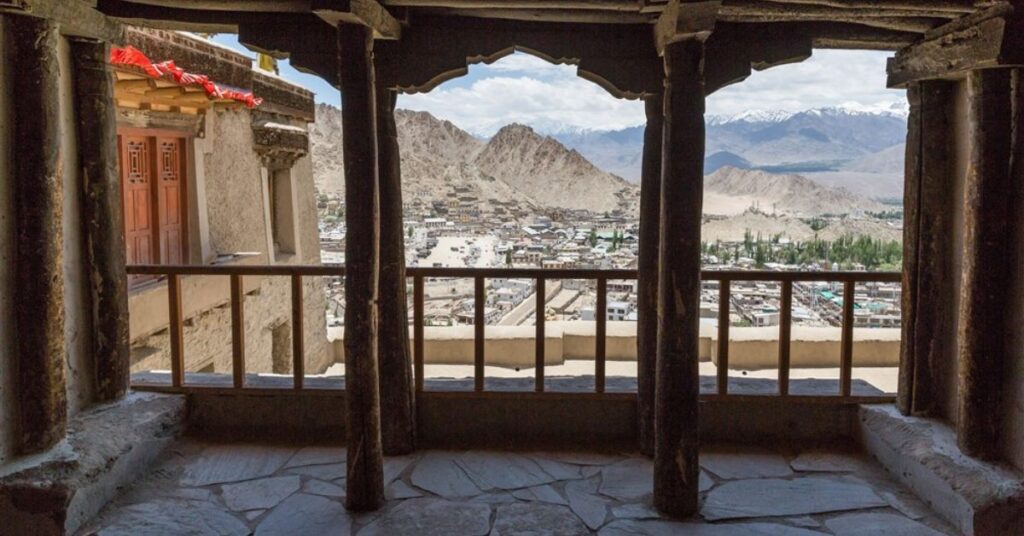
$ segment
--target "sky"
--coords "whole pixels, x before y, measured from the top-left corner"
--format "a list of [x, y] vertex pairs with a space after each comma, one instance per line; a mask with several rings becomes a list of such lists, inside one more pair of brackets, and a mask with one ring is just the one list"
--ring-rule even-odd
[[[444, 83], [429, 93], [399, 96], [398, 107], [429, 112], [478, 136], [489, 136], [506, 124], [514, 122], [526, 124], [546, 133], [573, 130], [615, 130], [644, 124], [644, 110], [641, 102], [614, 98], [598, 86], [576, 76], [574, 65], [553, 65], [526, 53], [515, 53], [489, 65], [471, 65], [467, 75]], [[801, 63], [781, 66], [754, 73], [746, 80], [720, 90], [707, 98], [706, 111], [708, 115], [731, 116], [760, 111], [782, 111], [793, 112], [822, 107], [842, 107], [865, 111], [876, 111], [905, 106], [904, 91], [885, 89], [886, 52], [816, 50], [811, 58]], [[341, 101], [338, 91], [318, 77], [298, 72], [284, 61], [278, 65], [282, 76], [315, 92], [317, 101], [339, 106]], [[254, 56], [240, 45], [235, 35], [221, 34], [214, 41]]]

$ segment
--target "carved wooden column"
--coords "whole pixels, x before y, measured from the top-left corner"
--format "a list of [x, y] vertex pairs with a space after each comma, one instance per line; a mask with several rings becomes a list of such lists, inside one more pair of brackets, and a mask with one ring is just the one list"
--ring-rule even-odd
[[999, 453], [998, 435], [1002, 417], [1001, 405], [1005, 370], [1009, 357], [1006, 332], [1007, 324], [1008, 290], [1013, 282], [1007, 256], [1010, 250], [1010, 192], [1014, 185], [1011, 179], [1011, 161], [1013, 134], [1011, 69], [985, 69], [973, 71], [968, 75], [969, 127], [971, 150], [965, 187], [963, 229], [962, 283], [959, 316], [959, 406], [957, 430], [960, 447], [968, 455], [984, 458], [997, 458]]
[[645, 128], [641, 178], [640, 229], [638, 263], [638, 321], [637, 328], [638, 362], [637, 377], [639, 446], [642, 453], [649, 456], [654, 455], [654, 417], [658, 319], [657, 313], [660, 227], [660, 216], [661, 180], [663, 95], [659, 93], [645, 99], [645, 105], [647, 121]]
[[938, 80], [927, 80], [909, 84], [907, 93], [910, 104], [905, 166], [901, 357], [898, 396], [898, 406], [905, 415], [931, 416], [935, 410], [937, 389], [943, 389], [936, 376], [936, 370], [948, 354], [945, 350], [952, 339], [952, 320], [957, 312], [953, 309], [952, 250], [953, 222], [953, 178], [950, 158], [952, 143], [952, 122], [949, 114], [954, 90], [953, 82]]
[[12, 84], [17, 103], [13, 108], [14, 129], [19, 148], [14, 153], [14, 170], [16, 218], [16, 267], [15, 312], [17, 335], [18, 398], [19, 402], [18, 449], [23, 454], [42, 451], [59, 441], [65, 434], [67, 410], [66, 405], [62, 204], [62, 151], [59, 92], [60, 78], [57, 53], [59, 34], [53, 21], [25, 16], [14, 16], [8, 27], [15, 54]]
[[75, 68], [75, 103], [78, 122], [78, 149], [80, 160], [82, 188], [82, 216], [85, 229], [85, 245], [91, 304], [90, 318], [92, 325], [92, 353], [95, 364], [96, 398], [102, 401], [116, 400], [124, 395], [129, 386], [130, 370], [127, 283], [125, 276], [126, 254], [123, 231], [123, 214], [118, 163], [116, 117], [112, 76], [108, 66], [109, 46], [101, 41], [85, 39], [71, 39], [71, 53]]
[[375, 510], [383, 504], [383, 467], [377, 353], [377, 302], [379, 263], [379, 243], [377, 173], [377, 143], [371, 30], [361, 25], [341, 24], [338, 29], [339, 79], [342, 98], [342, 120], [345, 181], [346, 257], [345, 296], [346, 301], [344, 335], [346, 375], [347, 435], [347, 508], [358, 511]]
[[406, 288], [403, 208], [399, 148], [394, 113], [398, 92], [377, 86], [378, 163], [380, 218], [380, 252], [378, 345], [383, 447], [384, 453], [390, 455], [408, 454], [415, 449], [415, 419], [411, 354], [409, 345], [408, 310]]
[[665, 88], [661, 201], [661, 229], [658, 316], [654, 478], [654, 504], [661, 512], [674, 517], [686, 517], [696, 513], [698, 506], [698, 435], [700, 254], [704, 141], [703, 41], [692, 37], [669, 44], [664, 48]]

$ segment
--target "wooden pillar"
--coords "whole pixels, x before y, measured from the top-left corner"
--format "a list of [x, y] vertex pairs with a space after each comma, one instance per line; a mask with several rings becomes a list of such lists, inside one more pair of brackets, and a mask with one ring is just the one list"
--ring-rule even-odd
[[700, 251], [700, 230], [702, 211], [703, 162], [705, 145], [704, 124], [703, 42], [697, 39], [685, 39], [665, 46], [665, 91], [661, 199], [661, 229], [658, 316], [654, 478], [654, 504], [662, 513], [679, 518], [693, 515], [698, 510], [698, 438]]
[[15, 312], [17, 335], [18, 398], [19, 402], [18, 449], [23, 454], [39, 452], [53, 445], [63, 437], [66, 429], [65, 332], [62, 209], [62, 150], [59, 92], [60, 79], [57, 51], [59, 37], [56, 25], [51, 20], [16, 15], [8, 26], [14, 50], [13, 94], [18, 104], [13, 107], [14, 129], [19, 148], [14, 153], [14, 170], [16, 218], [16, 265]]
[[906, 415], [929, 416], [936, 412], [937, 390], [942, 390], [936, 371], [949, 354], [945, 350], [952, 339], [953, 300], [952, 261], [953, 212], [952, 127], [950, 116], [954, 85], [949, 81], [929, 80], [910, 84], [907, 93], [910, 104], [905, 167], [902, 299], [902, 331], [898, 397], [899, 408]]
[[1011, 250], [1009, 224], [1010, 219], [1011, 163], [1013, 128], [1010, 69], [985, 69], [971, 72], [968, 77], [970, 156], [965, 187], [963, 229], [962, 284], [959, 314], [959, 397], [957, 430], [960, 447], [968, 455], [990, 459], [999, 457], [998, 435], [1002, 417], [1001, 404], [1005, 370], [1009, 357], [1006, 338], [1008, 297], [1012, 274], [1006, 258]]
[[344, 335], [346, 373], [347, 439], [347, 508], [357, 511], [377, 510], [383, 503], [383, 467], [377, 353], [377, 302], [379, 263], [379, 242], [377, 174], [377, 142], [371, 29], [356, 24], [340, 24], [338, 30], [339, 78], [342, 100], [343, 159], [345, 176], [346, 260], [345, 293], [346, 301]]
[[71, 39], [71, 53], [75, 68], [75, 103], [78, 122], [78, 141], [82, 186], [82, 217], [85, 230], [85, 245], [91, 303], [92, 353], [95, 364], [96, 398], [101, 401], [117, 400], [124, 395], [129, 386], [130, 370], [127, 284], [125, 274], [126, 254], [123, 231], [123, 215], [118, 164], [116, 117], [112, 76], [108, 66], [109, 46], [101, 41], [85, 39]]
[[648, 456], [654, 455], [654, 413], [658, 318], [657, 314], [660, 226], [660, 214], [661, 180], [663, 95], [659, 93], [645, 99], [645, 105], [647, 121], [645, 128], [641, 178], [640, 229], [638, 263], [638, 316], [637, 333], [638, 357], [637, 378], [639, 446], [642, 453]]
[[399, 150], [394, 112], [398, 92], [377, 86], [378, 165], [379, 181], [380, 226], [379, 322], [378, 335], [379, 377], [381, 404], [383, 452], [388, 455], [408, 454], [415, 449], [415, 420], [411, 355], [409, 342], [408, 311], [406, 288], [404, 229]]

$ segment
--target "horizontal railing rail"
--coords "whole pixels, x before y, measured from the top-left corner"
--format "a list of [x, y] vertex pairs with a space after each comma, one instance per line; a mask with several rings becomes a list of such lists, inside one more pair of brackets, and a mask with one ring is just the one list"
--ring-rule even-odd
[[[485, 304], [487, 279], [535, 279], [535, 393], [545, 391], [546, 281], [572, 279], [595, 281], [597, 293], [595, 311], [595, 393], [602, 394], [606, 390], [607, 328], [607, 284], [609, 280], [636, 280], [639, 273], [630, 269], [568, 269], [408, 267], [405, 275], [413, 281], [413, 341], [412, 346], [415, 390], [422, 393], [425, 387], [424, 301], [426, 279], [471, 279], [474, 283], [474, 392], [485, 392]], [[127, 267], [127, 275], [165, 276], [168, 286], [169, 327], [171, 362], [171, 388], [185, 388], [181, 277], [186, 276], [227, 276], [231, 282], [230, 302], [232, 315], [232, 384], [234, 389], [245, 389], [244, 292], [243, 277], [279, 276], [291, 278], [291, 292], [293, 384], [295, 389], [303, 389], [305, 379], [303, 332], [304, 326], [302, 277], [341, 277], [346, 273], [343, 265], [133, 265]], [[887, 400], [892, 397], [852, 396], [854, 301], [857, 283], [901, 282], [901, 273], [895, 272], [832, 271], [778, 271], [702, 270], [701, 280], [719, 282], [719, 301], [717, 351], [717, 397], [729, 396], [729, 309], [732, 281], [780, 283], [780, 316], [778, 348], [778, 396], [790, 396], [790, 363], [793, 288], [794, 282], [834, 282], [843, 284], [841, 324], [839, 396], [848, 401]]]

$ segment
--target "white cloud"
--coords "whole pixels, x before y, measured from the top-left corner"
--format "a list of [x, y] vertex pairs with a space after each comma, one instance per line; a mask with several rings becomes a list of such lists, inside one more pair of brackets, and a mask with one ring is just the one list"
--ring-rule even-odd
[[[479, 135], [488, 136], [509, 122], [525, 123], [547, 133], [568, 129], [613, 130], [644, 123], [643, 103], [615, 98], [594, 84], [577, 77], [575, 65], [554, 65], [528, 54], [516, 53], [489, 65], [473, 65], [467, 77], [450, 81], [428, 93], [400, 96], [399, 107], [426, 111]], [[808, 61], [753, 73], [747, 80], [720, 90], [707, 99], [707, 114], [730, 116], [751, 111], [783, 110], [793, 112], [814, 108], [840, 106], [867, 111], [888, 109], [895, 103], [905, 103], [904, 91], [885, 89], [885, 69], [886, 53], [867, 51], [844, 51], [818, 50]]]

